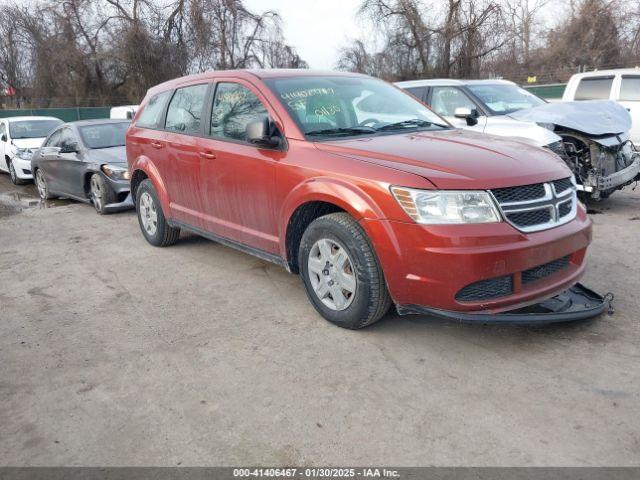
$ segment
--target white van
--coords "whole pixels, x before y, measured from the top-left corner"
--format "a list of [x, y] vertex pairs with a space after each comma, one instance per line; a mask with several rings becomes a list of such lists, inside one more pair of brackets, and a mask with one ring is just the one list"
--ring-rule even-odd
[[640, 147], [640, 68], [629, 68], [627, 69], [620, 69], [596, 71], [576, 74], [572, 76], [568, 83], [562, 98], [563, 101], [573, 101], [602, 99], [616, 101], [628, 110], [632, 119], [632, 126], [630, 132], [630, 138], [635, 145]]
[[124, 106], [115, 107], [111, 108], [110, 113], [110, 119], [126, 119], [131, 120], [135, 115], [140, 105], [128, 105]]

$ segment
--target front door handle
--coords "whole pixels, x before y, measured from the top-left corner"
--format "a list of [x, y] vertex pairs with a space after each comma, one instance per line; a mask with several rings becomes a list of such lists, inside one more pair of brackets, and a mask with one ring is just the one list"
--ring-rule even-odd
[[205, 152], [199, 152], [199, 156], [204, 159], [212, 160], [216, 158], [216, 156], [214, 153], [207, 151]]
[[159, 149], [163, 148], [163, 144], [159, 142], [151, 142], [150, 144], [153, 148], [158, 149]]

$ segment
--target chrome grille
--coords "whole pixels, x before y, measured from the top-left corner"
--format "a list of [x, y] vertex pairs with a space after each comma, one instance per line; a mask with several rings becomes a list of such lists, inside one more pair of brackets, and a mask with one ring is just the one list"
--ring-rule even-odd
[[564, 224], [575, 218], [577, 207], [576, 189], [573, 177], [562, 179], [550, 182], [490, 190], [498, 204], [505, 219], [516, 228], [524, 232], [533, 232], [547, 229]]
[[533, 200], [543, 198], [545, 194], [544, 184], [534, 184], [522, 186], [496, 189], [492, 190], [493, 195], [499, 203], [506, 203]]
[[557, 180], [553, 182], [552, 182], [554, 186], [556, 193], [560, 193], [565, 191], [573, 186], [573, 181], [572, 183], [571, 178], [564, 178], [566, 179]]

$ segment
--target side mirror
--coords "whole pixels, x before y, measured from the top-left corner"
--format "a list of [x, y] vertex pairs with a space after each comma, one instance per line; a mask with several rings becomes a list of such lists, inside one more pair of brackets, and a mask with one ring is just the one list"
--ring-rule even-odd
[[454, 117], [459, 118], [465, 118], [471, 115], [471, 109], [464, 107], [459, 107], [455, 109], [454, 113]]
[[60, 149], [60, 153], [76, 153], [79, 151], [79, 147], [77, 142], [72, 142], [70, 143], [66, 143], [62, 145]]
[[455, 118], [464, 118], [468, 126], [473, 126], [477, 124], [479, 115], [477, 109], [470, 109], [466, 107], [460, 107], [455, 109], [454, 114]]
[[7, 142], [7, 136], [5, 132], [0, 138], [1, 141], [3, 142]]
[[260, 146], [269, 147], [277, 147], [280, 145], [281, 141], [276, 128], [267, 117], [264, 117], [259, 120], [254, 121], [247, 124], [245, 134], [246, 132], [246, 139], [249, 143]]

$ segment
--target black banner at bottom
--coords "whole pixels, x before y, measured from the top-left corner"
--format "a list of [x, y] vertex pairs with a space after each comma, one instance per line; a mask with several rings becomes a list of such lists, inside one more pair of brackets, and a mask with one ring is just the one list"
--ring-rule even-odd
[[415, 467], [407, 468], [379, 467], [0, 467], [0, 480], [178, 480], [208, 480], [269, 479], [368, 479], [425, 480], [640, 480], [640, 467], [564, 467], [560, 468], [540, 467]]

